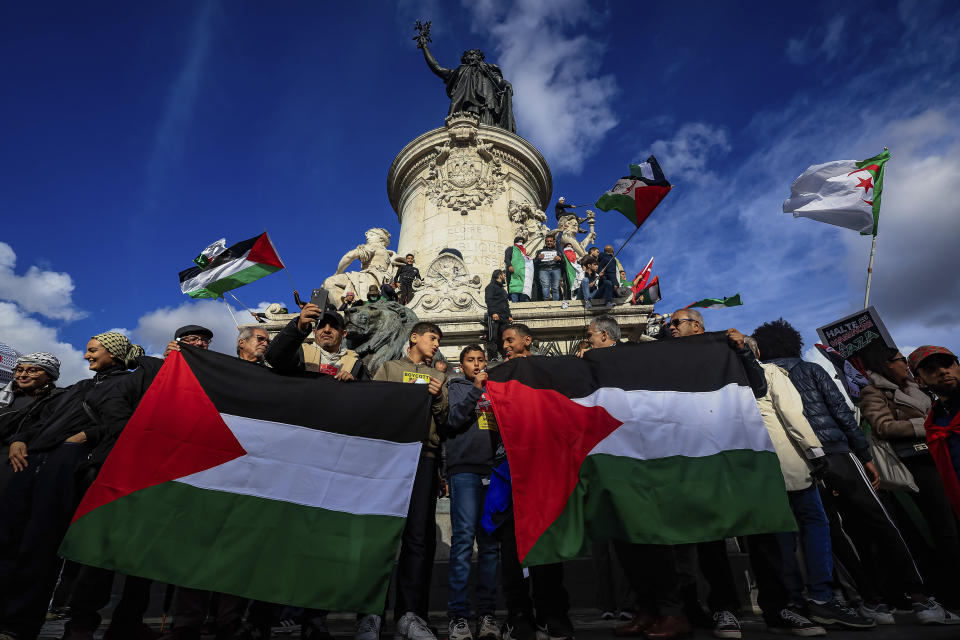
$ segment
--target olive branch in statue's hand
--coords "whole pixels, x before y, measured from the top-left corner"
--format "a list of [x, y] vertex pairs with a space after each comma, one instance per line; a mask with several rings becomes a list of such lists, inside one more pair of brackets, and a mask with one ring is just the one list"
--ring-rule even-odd
[[430, 30], [432, 22], [428, 21], [424, 23], [418, 20], [415, 24], [415, 30], [417, 31], [417, 35], [413, 38], [417, 43], [417, 47], [422, 49], [426, 44], [432, 42], [430, 35]]

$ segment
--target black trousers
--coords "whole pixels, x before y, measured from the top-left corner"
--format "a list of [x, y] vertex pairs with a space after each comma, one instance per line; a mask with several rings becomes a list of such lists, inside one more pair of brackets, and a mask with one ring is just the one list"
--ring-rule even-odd
[[[842, 564], [849, 570], [865, 600], [874, 600], [881, 594], [889, 596], [896, 593], [914, 593], [923, 591], [923, 582], [911, 555], [899, 531], [871, 485], [862, 464], [852, 453], [827, 453], [828, 468], [821, 491], [821, 497], [831, 525], [831, 542]], [[856, 550], [856, 555], [851, 554], [846, 536], [852, 540]]]
[[0, 632], [11, 632], [22, 638], [35, 638], [44, 622], [48, 604], [55, 585], [60, 563], [57, 552], [77, 505], [74, 471], [90, 450], [85, 444], [65, 443], [50, 451], [30, 454], [28, 468], [13, 475], [0, 494], [0, 567]]
[[[782, 564], [780, 546], [775, 534], [758, 534], [743, 537], [758, 590], [758, 604], [766, 617], [772, 617], [788, 605], [788, 595], [780, 574]], [[697, 551], [701, 569], [710, 587], [708, 603], [712, 611], [725, 610], [736, 612], [740, 610], [740, 606], [724, 540], [697, 544]]]
[[396, 590], [395, 621], [408, 612], [412, 612], [424, 619], [428, 619], [428, 604], [436, 544], [436, 523], [435, 516], [437, 497], [437, 461], [435, 457], [421, 456], [416, 472], [406, 523], [402, 534], [400, 551], [396, 571]]
[[[109, 604], [116, 572], [86, 565], [81, 566], [70, 601], [71, 615], [66, 628], [73, 631], [95, 631], [100, 625], [102, 618], [99, 612]], [[115, 633], [125, 632], [132, 635], [140, 626], [149, 603], [152, 580], [133, 576], [125, 576], [121, 598], [112, 614], [110, 628]]]
[[414, 294], [412, 286], [414, 282], [401, 281], [401, 283], [398, 299], [401, 305], [407, 305], [412, 299]]
[[[533, 566], [528, 569], [529, 578], [524, 578], [523, 569], [518, 556], [514, 520], [512, 513], [494, 533], [501, 545], [501, 574], [502, 588], [509, 618], [532, 617], [535, 610], [537, 622], [544, 625], [565, 628], [570, 624], [567, 615], [569, 611], [569, 596], [564, 584], [564, 571], [562, 563]], [[531, 586], [533, 595], [531, 599]]]
[[683, 610], [683, 602], [680, 593], [680, 585], [674, 548], [666, 545], [644, 545], [615, 540], [613, 544], [618, 558], [631, 588], [635, 595], [638, 613], [647, 613], [655, 617], [668, 616], [680, 617]]
[[908, 494], [921, 513], [928, 526], [936, 553], [937, 564], [932, 576], [938, 596], [954, 606], [960, 605], [960, 586], [957, 579], [960, 574], [960, 537], [956, 518], [944, 491], [943, 484], [931, 455], [925, 454], [901, 458], [903, 462], [913, 476], [920, 492]]

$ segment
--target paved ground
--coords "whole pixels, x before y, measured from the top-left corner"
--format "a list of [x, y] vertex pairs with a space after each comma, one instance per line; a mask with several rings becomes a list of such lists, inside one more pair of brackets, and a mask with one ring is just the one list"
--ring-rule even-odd
[[[949, 627], [923, 627], [916, 624], [911, 614], [897, 615], [897, 625], [880, 627], [867, 631], [853, 631], [831, 630], [827, 636], [844, 640], [920, 640], [960, 640], [960, 625]], [[572, 616], [577, 632], [577, 640], [608, 640], [612, 637], [610, 630], [614, 623], [599, 620], [595, 611], [575, 612]], [[743, 618], [743, 637], [749, 640], [770, 640], [783, 637], [765, 631], [762, 621], [758, 618]], [[349, 640], [353, 630], [353, 617], [346, 615], [331, 615], [329, 620], [331, 631], [337, 640]], [[53, 640], [61, 637], [63, 625], [59, 620], [46, 624], [40, 636], [41, 640]], [[431, 623], [445, 632], [446, 618], [441, 612], [431, 616]], [[285, 634], [278, 632], [273, 635], [274, 640], [299, 639], [298, 629]], [[713, 638], [710, 630], [695, 630], [694, 638]], [[385, 629], [384, 640], [392, 640], [392, 626]], [[150, 623], [159, 628], [159, 620], [150, 619]]]

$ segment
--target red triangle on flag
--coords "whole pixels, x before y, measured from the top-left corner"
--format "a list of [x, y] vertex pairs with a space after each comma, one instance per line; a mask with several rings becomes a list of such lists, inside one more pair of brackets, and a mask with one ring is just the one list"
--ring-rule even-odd
[[510, 463], [518, 553], [522, 561], [539, 538], [562, 513], [578, 481], [581, 465], [592, 449], [623, 424], [601, 407], [586, 407], [553, 390], [533, 388], [514, 380], [505, 382], [487, 382], [487, 393], [491, 400]]
[[267, 234], [263, 233], [257, 239], [247, 256], [247, 260], [258, 263], [281, 268], [285, 268]]
[[86, 493], [74, 517], [74, 521], [92, 510], [139, 490], [200, 472], [245, 455], [245, 451], [229, 428], [180, 353], [172, 351], [131, 417], [93, 484]]

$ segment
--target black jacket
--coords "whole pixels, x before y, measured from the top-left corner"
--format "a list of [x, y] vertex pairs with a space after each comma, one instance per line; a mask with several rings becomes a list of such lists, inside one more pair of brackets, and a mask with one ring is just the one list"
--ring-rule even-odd
[[475, 473], [483, 475], [489, 475], [493, 466], [495, 449], [490, 430], [481, 429], [478, 423], [477, 406], [483, 392], [475, 387], [472, 381], [462, 378], [448, 379], [449, 417], [440, 432], [445, 439], [443, 444], [447, 477], [458, 473]]
[[411, 265], [404, 264], [399, 266], [393, 280], [395, 282], [399, 282], [402, 284], [411, 284], [417, 279], [422, 279], [418, 267]]
[[495, 313], [499, 315], [501, 321], [506, 321], [511, 315], [509, 304], [509, 300], [505, 288], [495, 281], [491, 281], [486, 287], [484, 292], [487, 309], [487, 314], [492, 317]]
[[[264, 355], [265, 361], [274, 369], [279, 372], [284, 373], [299, 371], [306, 371], [303, 354], [301, 346], [311, 331], [301, 332], [298, 327], [298, 319], [294, 318], [272, 339]], [[359, 359], [350, 372], [356, 380], [368, 380], [372, 378], [363, 361]]]
[[805, 416], [821, 442], [825, 453], [844, 453], [852, 451], [861, 461], [866, 462], [872, 459], [865, 436], [859, 428], [847, 403], [828, 372], [819, 365], [796, 358], [774, 358], [766, 361], [777, 365], [787, 370], [791, 381], [800, 393], [803, 403], [803, 411]]
[[756, 398], [763, 398], [767, 393], [767, 386], [765, 373], [760, 363], [755, 356], [750, 348], [745, 346], [742, 350], [734, 348], [735, 353], [743, 366], [747, 376], [749, 385], [754, 393]]
[[0, 409], [0, 445], [6, 446], [15, 441], [20, 440], [22, 433], [29, 433], [36, 429], [38, 425], [51, 418], [51, 409], [54, 405], [56, 400], [66, 389], [55, 387], [38, 397], [28, 405], [17, 409], [11, 405]]
[[598, 261], [599, 270], [603, 270], [603, 277], [611, 282], [614, 287], [619, 287], [620, 284], [619, 275], [617, 271], [617, 262], [614, 256], [605, 252], [601, 252]]

